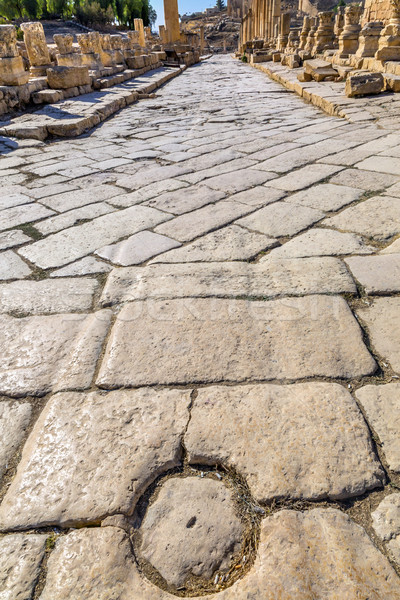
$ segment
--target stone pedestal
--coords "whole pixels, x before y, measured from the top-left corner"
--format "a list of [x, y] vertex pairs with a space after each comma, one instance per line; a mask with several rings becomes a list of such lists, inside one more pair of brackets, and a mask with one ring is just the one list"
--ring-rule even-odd
[[16, 33], [15, 27], [12, 25], [0, 25], [0, 85], [19, 86], [26, 84], [29, 79], [29, 73], [25, 71], [22, 57], [18, 55]]
[[382, 31], [379, 41], [378, 50], [375, 56], [377, 60], [384, 62], [389, 61], [400, 61], [400, 0], [391, 0], [391, 15], [389, 23]]
[[286, 47], [288, 43], [289, 34], [290, 30], [290, 21], [291, 17], [289, 13], [283, 13], [280, 18], [280, 29], [279, 33], [277, 46], [279, 51], [283, 51]]
[[316, 17], [312, 17], [311, 20], [311, 26], [308, 35], [306, 44], [304, 50], [309, 53], [311, 53], [314, 47], [315, 42], [315, 38], [316, 32], [318, 28], [318, 18]]
[[116, 64], [120, 65], [120, 64], [124, 65], [124, 58], [122, 46], [123, 46], [122, 41], [122, 36], [117, 34], [110, 36], [111, 46]]
[[134, 25], [135, 29], [138, 33], [138, 42], [140, 46], [144, 48], [146, 46], [143, 21], [142, 19], [134, 19]]
[[56, 55], [57, 66], [77, 67], [82, 66], [82, 58], [80, 53], [74, 51], [73, 46], [73, 36], [70, 34], [56, 34], [52, 37], [57, 46], [58, 52]]
[[335, 43], [338, 43], [338, 40], [343, 30], [344, 24], [344, 7], [340, 6], [337, 10], [335, 17], [334, 27]]
[[359, 35], [361, 28], [359, 21], [363, 10], [361, 6], [353, 4], [346, 6], [345, 13], [345, 22], [343, 30], [339, 38], [339, 48], [335, 55], [338, 58], [347, 58], [350, 54], [355, 54], [358, 48], [359, 40]]
[[101, 60], [102, 64], [106, 67], [115, 66], [113, 65], [117, 64], [115, 58], [114, 53], [111, 46], [111, 38], [110, 34], [103, 34], [101, 37], [101, 49], [102, 47]]
[[312, 52], [314, 55], [322, 52], [327, 49], [333, 48], [334, 42], [334, 33], [333, 12], [321, 12], [318, 14], [319, 18], [319, 25], [315, 35], [314, 46]]
[[378, 50], [379, 44], [380, 35], [383, 28], [383, 23], [378, 21], [379, 22], [370, 22], [365, 24], [361, 31], [359, 38], [359, 46], [356, 55], [358, 58], [373, 57]]
[[166, 27], [168, 43], [172, 44], [180, 41], [180, 26], [179, 22], [178, 1], [176, 0], [164, 0], [164, 7], [165, 27]]
[[75, 87], [86, 86], [90, 84], [90, 80], [88, 68], [84, 66], [78, 67], [66, 67], [58, 66], [47, 69], [47, 78], [48, 84], [51, 89], [66, 89]]
[[305, 16], [303, 20], [303, 25], [300, 34], [299, 50], [304, 50], [307, 42], [307, 38], [310, 31], [311, 25], [311, 20], [309, 16]]
[[31, 74], [35, 76], [42, 76], [46, 75], [47, 68], [51, 67], [51, 61], [42, 24], [39, 22], [29, 22], [27, 23], [22, 23], [21, 28], [24, 34], [24, 40], [29, 60], [31, 65], [30, 70]]
[[94, 51], [93, 45], [93, 41], [89, 32], [85, 34], [77, 34], [78, 43], [81, 49], [81, 59], [82, 65], [86, 65], [91, 70], [101, 70], [102, 66], [103, 66], [99, 54]]
[[159, 26], [159, 33], [160, 41], [162, 45], [166, 45], [168, 43], [166, 31], [165, 26]]
[[289, 33], [287, 46], [286, 49], [289, 52], [293, 52], [298, 49], [300, 41], [299, 37], [299, 33], [300, 33], [298, 29], [291, 29]]

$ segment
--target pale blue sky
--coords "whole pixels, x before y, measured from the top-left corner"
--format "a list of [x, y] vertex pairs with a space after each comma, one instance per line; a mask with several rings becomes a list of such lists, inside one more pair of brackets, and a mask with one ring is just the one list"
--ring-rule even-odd
[[[179, 14], [183, 15], [183, 14], [203, 11], [207, 8], [215, 6], [215, 0], [178, 0]], [[163, 0], [150, 0], [150, 2], [156, 11], [157, 15], [156, 29], [158, 32], [158, 26], [164, 24], [164, 19]]]

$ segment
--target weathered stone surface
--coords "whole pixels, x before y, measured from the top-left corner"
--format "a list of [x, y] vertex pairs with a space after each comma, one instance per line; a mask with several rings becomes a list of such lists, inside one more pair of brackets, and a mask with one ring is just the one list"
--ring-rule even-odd
[[180, 246], [180, 243], [167, 237], [148, 231], [142, 231], [130, 237], [123, 241], [116, 244], [103, 247], [96, 251], [97, 255], [110, 261], [115, 264], [126, 266], [139, 264], [156, 255]]
[[[112, 332], [97, 381], [101, 387], [154, 384], [280, 379], [292, 379], [314, 376], [351, 378], [374, 372], [377, 366], [363, 343], [360, 330], [345, 301], [340, 297], [310, 296], [261, 302], [215, 299], [191, 299], [132, 303], [122, 309]], [[276, 359], [285, 355], [285, 361]], [[135, 344], [130, 343], [134, 334]]]
[[83, 388], [89, 386], [109, 323], [110, 311], [100, 311], [91, 315], [83, 314], [69, 314], [16, 318], [5, 315], [0, 315], [0, 349], [3, 362], [0, 377], [0, 393], [18, 397], [28, 395], [42, 395], [55, 388]]
[[342, 171], [330, 179], [330, 183], [353, 187], [362, 189], [366, 191], [379, 191], [388, 187], [398, 181], [398, 177], [391, 175], [353, 168], [349, 168]]
[[169, 219], [169, 215], [148, 207], [134, 206], [130, 208], [96, 218], [90, 222], [57, 233], [49, 236], [44, 240], [40, 240], [20, 250], [21, 255], [42, 268], [60, 267], [86, 255], [107, 244], [113, 243], [119, 239], [155, 225]]
[[364, 408], [369, 423], [379, 437], [386, 459], [391, 470], [400, 472], [400, 383], [389, 383], [389, 384], [377, 386], [369, 385], [363, 387], [356, 391], [356, 396]]
[[64, 267], [51, 272], [50, 277], [67, 277], [79, 275], [84, 275], [100, 273], [106, 273], [112, 270], [112, 266], [91, 256], [79, 260]]
[[165, 263], [196, 262], [241, 261], [252, 258], [260, 252], [268, 249], [272, 247], [277, 243], [275, 239], [266, 236], [255, 232], [251, 232], [236, 225], [232, 225], [206, 235], [191, 243], [181, 248], [173, 250], [153, 259], [152, 263], [160, 262]]
[[25, 194], [17, 193], [10, 193], [12, 194], [5, 193], [0, 200], [0, 210], [6, 209], [25, 204], [32, 202], [32, 198]]
[[179, 216], [174, 219], [169, 223], [164, 223], [156, 228], [154, 232], [169, 236], [181, 242], [190, 241], [199, 236], [225, 225], [246, 214], [247, 214], [255, 209], [244, 204], [227, 201], [220, 201], [218, 204], [204, 207], [190, 213]]
[[360, 237], [350, 233], [341, 233], [334, 230], [323, 228], [314, 228], [290, 240], [278, 248], [274, 249], [270, 256], [275, 258], [280, 257], [284, 258], [318, 256], [337, 256], [355, 253], [360, 254], [368, 254], [376, 250], [374, 247], [366, 245]]
[[397, 157], [377, 156], [372, 156], [357, 164], [356, 163], [356, 167], [372, 171], [376, 171], [379, 173], [386, 173], [399, 176], [400, 174], [400, 169], [399, 160]]
[[385, 497], [379, 505], [377, 509], [372, 513], [372, 523], [375, 530], [381, 539], [387, 541], [398, 536], [400, 533], [400, 493], [394, 493]]
[[29, 280], [0, 284], [0, 313], [6, 313], [45, 314], [83, 311], [91, 309], [93, 296], [98, 286], [96, 279], [82, 278], [56, 281], [46, 280], [37, 281]]
[[345, 87], [345, 95], [349, 97], [366, 96], [364, 95], [378, 94], [384, 90], [384, 79], [382, 73], [355, 72], [357, 73], [352, 73], [346, 78]]
[[400, 298], [396, 297], [390, 297], [386, 298], [376, 298], [370, 307], [357, 309], [357, 313], [365, 323], [369, 332], [371, 343], [376, 352], [381, 355], [384, 360], [389, 362], [396, 373], [400, 373]]
[[114, 197], [112, 202], [114, 206], [128, 207], [136, 204], [141, 203], [156, 197], [162, 194], [183, 188], [189, 185], [185, 182], [174, 179], [166, 179], [161, 181], [160, 181], [143, 186], [142, 188], [131, 193], [122, 194]]
[[385, 478], [384, 472], [374, 453], [369, 433], [360, 411], [348, 391], [336, 384], [316, 383], [305, 383], [286, 386], [266, 385], [231, 387], [212, 387], [199, 390], [191, 412], [191, 418], [185, 438], [189, 462], [193, 463], [233, 465], [246, 479], [255, 498], [263, 503], [281, 497], [317, 499], [326, 498], [337, 499], [356, 496], [367, 490], [381, 485]]
[[309, 207], [295, 206], [286, 202], [276, 202], [257, 211], [252, 214], [237, 221], [238, 224], [250, 229], [275, 237], [292, 236], [313, 224], [323, 218], [324, 213]]
[[346, 209], [336, 216], [326, 219], [323, 224], [340, 230], [351, 231], [358, 233], [367, 237], [371, 237], [379, 241], [384, 241], [400, 232], [400, 204], [398, 198], [394, 198], [386, 196], [375, 196], [352, 207]]
[[332, 508], [317, 508], [309, 511], [299, 512], [291, 510], [282, 510], [264, 520], [261, 527], [261, 537], [258, 556], [250, 573], [231, 587], [217, 596], [223, 600], [249, 600], [251, 597], [264, 600], [293, 600], [298, 597], [301, 590], [301, 600], [313, 600], [318, 597], [325, 600], [350, 599], [365, 599], [378, 600], [383, 599], [400, 600], [400, 580], [388, 561], [373, 544], [362, 527], [356, 524], [344, 513]]
[[356, 201], [364, 192], [364, 190], [343, 185], [339, 186], [331, 183], [316, 185], [308, 189], [296, 193], [290, 196], [286, 200], [287, 202], [309, 207], [328, 212], [338, 210], [346, 205]]
[[88, 219], [92, 219], [112, 212], [116, 209], [104, 202], [99, 202], [68, 211], [46, 219], [36, 224], [35, 227], [38, 231], [44, 235], [54, 233], [73, 226], [81, 220]]
[[235, 511], [231, 493], [223, 483], [210, 478], [187, 477], [169, 479], [163, 483], [155, 501], [149, 506], [140, 529], [141, 535], [140, 552], [169, 584], [178, 587], [182, 586], [191, 575], [210, 580], [217, 569], [220, 573], [228, 572], [232, 562], [231, 557], [240, 550], [242, 544], [243, 526]]
[[339, 73], [332, 66], [329, 62], [319, 59], [313, 59], [304, 61], [305, 73], [311, 75], [314, 80], [318, 82], [322, 81], [328, 77], [338, 78]]
[[343, 169], [343, 167], [316, 163], [317, 164], [308, 165], [284, 176], [267, 183], [266, 185], [279, 189], [287, 191], [295, 191], [300, 190], [320, 181], [334, 174]]
[[9, 460], [17, 449], [24, 435], [25, 430], [29, 423], [31, 415], [31, 405], [27, 403], [12, 403], [8, 401], [0, 401], [0, 479], [5, 472]]
[[276, 176], [270, 173], [253, 169], [242, 169], [216, 176], [205, 180], [204, 184], [209, 187], [216, 190], [220, 190], [227, 193], [234, 194], [258, 185], [262, 184]]
[[56, 213], [41, 205], [36, 203], [34, 204], [28, 204], [21, 206], [17, 206], [0, 211], [0, 231], [16, 227], [25, 223], [29, 223], [47, 217], [52, 216]]
[[277, 201], [285, 197], [286, 193], [283, 191], [261, 185], [246, 190], [233, 195], [230, 198], [231, 201], [239, 202], [257, 207], [262, 207]]
[[271, 297], [285, 295], [298, 295], [324, 293], [355, 292], [357, 288], [340, 261], [333, 258], [317, 258], [286, 260], [274, 260], [268, 257], [261, 260], [259, 264], [251, 264], [240, 262], [229, 263], [183, 264], [156, 264], [145, 267], [113, 270], [108, 279], [101, 298], [102, 305], [109, 305], [114, 303], [152, 298], [234, 297], [246, 296], [264, 296]]
[[[125, 590], [128, 577], [134, 563], [129, 538], [125, 532], [118, 528], [112, 527], [91, 528], [74, 531], [65, 536], [58, 539], [55, 548], [48, 561], [46, 583], [39, 600], [116, 600], [124, 597], [122, 595]], [[135, 587], [131, 591], [133, 599], [135, 593]]]
[[11, 230], [0, 234], [0, 250], [7, 249], [21, 244], [26, 242], [31, 241], [31, 238], [26, 235], [20, 230]]
[[76, 87], [89, 85], [90, 83], [89, 71], [87, 66], [53, 66], [47, 70], [47, 80], [50, 88], [55, 89], [66, 89]]
[[39, 575], [40, 567], [45, 551], [45, 546], [47, 535], [35, 534], [31, 535], [17, 534], [13, 534], [0, 539], [0, 596], [2, 600], [26, 600], [32, 598], [33, 591]]
[[106, 200], [111, 200], [112, 198], [121, 194], [122, 189], [112, 185], [102, 184], [104, 185], [93, 185], [85, 186], [85, 189], [75, 190], [56, 194], [42, 199], [43, 204], [44, 203], [52, 209], [61, 212], [69, 211]]
[[139, 497], [150, 483], [161, 473], [178, 465], [181, 459], [181, 438], [187, 422], [191, 391], [141, 389], [133, 391], [120, 391], [107, 394], [67, 392], [54, 395], [42, 412], [24, 447], [17, 473], [0, 507], [0, 527], [16, 529], [54, 524], [66, 526], [76, 523], [89, 523], [98, 521], [111, 514], [120, 513], [131, 514]]
[[394, 241], [394, 242], [390, 244], [385, 248], [378, 253], [380, 254], [400, 254], [400, 238], [399, 238]]
[[353, 275], [365, 289], [367, 293], [371, 294], [378, 293], [387, 293], [400, 291], [400, 254], [392, 254], [363, 257], [351, 257], [345, 260]]
[[15, 253], [11, 250], [8, 250], [0, 254], [0, 280], [10, 280], [14, 279], [23, 278], [27, 276], [31, 273], [31, 270], [25, 262]]
[[173, 191], [168, 193], [162, 194], [155, 198], [146, 202], [146, 205], [168, 212], [175, 214], [182, 214], [200, 208], [205, 205], [216, 202], [225, 197], [226, 194], [223, 192], [212, 190], [204, 185], [200, 185]]

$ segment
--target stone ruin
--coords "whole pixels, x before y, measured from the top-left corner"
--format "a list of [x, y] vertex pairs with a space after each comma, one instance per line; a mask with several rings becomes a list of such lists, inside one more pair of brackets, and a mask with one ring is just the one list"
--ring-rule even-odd
[[400, 92], [400, 0], [366, 0], [364, 8], [357, 3], [349, 4], [345, 7], [339, 7], [335, 15], [329, 11], [320, 12], [317, 17], [304, 16], [302, 30], [291, 26], [291, 18], [289, 13], [280, 14], [275, 0], [265, 0], [264, 4], [256, 0], [250, 0], [247, 11], [243, 15], [240, 40], [237, 55], [238, 59], [245, 55], [248, 62], [255, 63], [270, 61], [279, 62], [291, 68], [298, 68], [304, 64], [304, 71], [298, 74], [299, 81], [342, 81], [346, 80], [345, 92], [349, 97], [385, 91]]

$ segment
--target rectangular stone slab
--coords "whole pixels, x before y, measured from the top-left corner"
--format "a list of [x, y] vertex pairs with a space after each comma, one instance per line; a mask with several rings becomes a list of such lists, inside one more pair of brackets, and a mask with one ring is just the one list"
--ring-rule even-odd
[[354, 277], [356, 278], [369, 294], [399, 292], [400, 290], [400, 254], [394, 254], [379, 255], [366, 257], [356, 256], [345, 259], [347, 264]]
[[134, 267], [122, 269], [114, 269], [109, 276], [101, 298], [102, 305], [151, 298], [214, 297], [232, 297], [247, 296], [274, 297], [280, 295], [301, 295], [306, 294], [356, 292], [356, 287], [340, 260], [329, 257], [313, 257], [304, 259], [278, 260], [271, 260], [258, 264], [249, 264], [244, 262], [220, 263], [155, 264], [144, 267]]
[[96, 383], [105, 388], [159, 384], [280, 379], [287, 380], [318, 376], [338, 378], [351, 378], [373, 373], [377, 365], [363, 343], [360, 329], [347, 304], [341, 297], [317, 295], [266, 301], [212, 299], [150, 300], [146, 302], [133, 302], [123, 308], [117, 316]]
[[246, 480], [254, 497], [260, 502], [267, 502], [277, 498], [288, 497], [315, 500], [324, 498], [339, 499], [358, 495], [369, 489], [380, 486], [385, 479], [384, 471], [374, 452], [369, 432], [359, 409], [348, 391], [340, 385], [317, 382], [288, 385], [261, 384], [250, 386], [214, 386], [200, 389], [191, 409], [191, 419], [184, 439], [189, 462], [193, 464], [217, 464], [232, 465]]
[[54, 395], [42, 412], [24, 447], [17, 473], [0, 507], [0, 530], [19, 529], [49, 525], [67, 526], [80, 523], [93, 523], [116, 513], [131, 514], [139, 497], [150, 483], [161, 473], [179, 465], [181, 460], [181, 439], [189, 417], [190, 390], [165, 390], [141, 389], [133, 391], [119, 391], [108, 394], [67, 392]]

